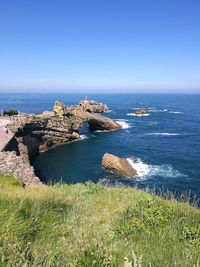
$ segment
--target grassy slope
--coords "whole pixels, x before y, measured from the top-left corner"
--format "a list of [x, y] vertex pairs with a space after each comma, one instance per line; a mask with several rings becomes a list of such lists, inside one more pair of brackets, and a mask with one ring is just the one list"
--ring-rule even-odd
[[126, 267], [135, 266], [169, 267], [178, 266], [199, 267], [200, 251], [200, 211], [186, 204], [182, 204], [172, 200], [168, 201], [132, 188], [110, 188], [99, 185], [90, 184], [64, 185], [31, 189], [25, 190], [15, 179], [0, 175], [0, 266], [68, 266], [72, 267], [79, 266], [89, 267], [94, 266], [121, 266]]

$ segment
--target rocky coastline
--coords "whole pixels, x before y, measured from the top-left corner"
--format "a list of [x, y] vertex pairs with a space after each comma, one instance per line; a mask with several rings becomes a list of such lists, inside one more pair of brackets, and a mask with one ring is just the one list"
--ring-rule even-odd
[[13, 134], [13, 138], [7, 143], [4, 149], [0, 153], [0, 173], [12, 175], [23, 181], [25, 186], [29, 187], [42, 184], [39, 179], [35, 174], [31, 163], [32, 159], [41, 151], [55, 146], [59, 144], [63, 144], [80, 139], [80, 130], [84, 123], [87, 123], [91, 131], [99, 130], [104, 131], [113, 131], [121, 128], [121, 126], [115, 121], [101, 114], [109, 110], [107, 106], [92, 100], [84, 100], [75, 106], [67, 106], [60, 102], [56, 101], [54, 105], [53, 111], [46, 111], [39, 115], [31, 114], [21, 114], [12, 118], [12, 121], [9, 125], [9, 131]]

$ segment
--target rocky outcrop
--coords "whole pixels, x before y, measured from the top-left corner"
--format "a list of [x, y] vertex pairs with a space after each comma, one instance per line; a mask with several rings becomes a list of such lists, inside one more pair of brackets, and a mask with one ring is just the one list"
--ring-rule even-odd
[[108, 112], [109, 110], [109, 109], [106, 104], [99, 103], [93, 100], [84, 100], [80, 102], [79, 105], [80, 106], [82, 107], [84, 111], [92, 113], [99, 113]]
[[[28, 150], [29, 157], [36, 155], [39, 151], [52, 146], [59, 144], [66, 143], [70, 141], [76, 140], [80, 138], [80, 130], [84, 123], [88, 123], [89, 126], [92, 131], [97, 130], [103, 130], [110, 131], [115, 130], [121, 128], [121, 127], [118, 123], [111, 119], [94, 112], [101, 112], [107, 110], [107, 107], [94, 101], [85, 100], [84, 100], [82, 105], [68, 107], [61, 103], [57, 101], [55, 102], [53, 112], [44, 112], [38, 115], [30, 114], [24, 114], [17, 120], [13, 122], [10, 126], [10, 130], [14, 133], [16, 141], [26, 146]], [[93, 107], [90, 112], [86, 111], [86, 107]], [[89, 103], [86, 105], [86, 101]]]
[[137, 171], [131, 166], [127, 159], [123, 158], [120, 158], [116, 156], [111, 154], [105, 153], [102, 159], [102, 166], [107, 170], [114, 173], [118, 174], [118, 175], [131, 178], [137, 175]]
[[56, 116], [62, 118], [64, 114], [65, 110], [65, 105], [62, 103], [58, 101], [55, 101], [53, 110], [55, 115]]
[[26, 160], [21, 156], [17, 156], [15, 152], [11, 151], [13, 152], [0, 152], [0, 173], [2, 173], [8, 175], [14, 176], [20, 180], [24, 183], [25, 187], [30, 187], [38, 185], [42, 185], [42, 184], [39, 178], [34, 174], [34, 170], [32, 166], [28, 163], [30, 162]]
[[101, 130], [112, 131], [121, 128], [121, 125], [119, 124], [115, 121], [109, 118], [96, 113], [85, 112], [81, 106], [78, 107], [74, 107], [66, 109], [66, 115], [72, 116], [76, 119], [77, 123], [78, 121], [81, 125], [86, 122], [88, 123], [91, 130], [93, 131], [97, 130]]
[[[30, 158], [37, 154], [42, 148], [43, 151], [45, 147], [48, 148], [58, 144], [66, 143], [67, 142], [78, 139], [80, 137], [78, 131], [82, 124], [74, 125], [74, 121], [70, 118], [66, 116], [61, 116], [57, 114], [55, 116], [54, 112], [48, 112], [38, 115], [32, 115], [28, 114], [28, 115], [13, 123], [10, 128], [15, 134], [15, 138], [18, 144], [22, 144], [28, 148], [28, 154]], [[21, 150], [18, 151], [21, 152]]]
[[135, 114], [139, 115], [143, 115], [147, 114], [147, 110], [145, 109], [140, 109], [136, 111]]
[[[27, 177], [27, 183], [31, 183], [32, 177], [34, 181], [36, 179], [30, 163], [33, 157], [38, 154], [38, 152], [53, 146], [75, 140], [80, 139], [80, 130], [84, 123], [88, 123], [91, 130], [103, 130], [112, 131], [121, 128], [121, 127], [118, 123], [111, 119], [103, 116], [97, 113], [108, 111], [107, 105], [100, 104], [94, 101], [85, 100], [80, 102], [80, 105], [68, 107], [57, 101], [55, 102], [53, 111], [46, 111], [39, 115], [31, 114], [22, 114], [14, 119], [14, 117], [8, 129], [13, 133], [14, 136], [5, 149], [5, 151], [15, 151], [15, 154], [7, 154], [1, 166], [3, 171], [6, 171], [5, 174], [12, 174], [23, 180]], [[19, 168], [17, 166], [14, 172], [14, 158], [19, 166]], [[12, 167], [10, 171], [7, 168], [3, 169], [3, 165]], [[23, 168], [28, 171], [23, 172]], [[21, 175], [19, 170], [23, 173]]]

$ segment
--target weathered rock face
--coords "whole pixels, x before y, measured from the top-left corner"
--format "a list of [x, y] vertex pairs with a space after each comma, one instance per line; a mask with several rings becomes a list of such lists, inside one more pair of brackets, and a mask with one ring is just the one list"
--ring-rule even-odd
[[14, 176], [23, 182], [26, 187], [30, 187], [38, 185], [42, 185], [42, 184], [38, 177], [34, 174], [34, 170], [32, 166], [28, 163], [30, 162], [26, 160], [21, 156], [17, 156], [15, 152], [0, 152], [0, 173], [2, 173], [8, 175]]
[[10, 126], [10, 130], [15, 133], [15, 138], [18, 144], [22, 144], [28, 148], [28, 155], [31, 157], [37, 154], [42, 147], [43, 150], [45, 146], [47, 148], [58, 144], [65, 143], [79, 138], [78, 128], [82, 125], [74, 125], [74, 120], [66, 116], [61, 117], [61, 115], [55, 116], [54, 112], [50, 112], [37, 115], [28, 115], [24, 117], [20, 120], [15, 122]]
[[[105, 105], [92, 101], [85, 102], [86, 100], [79, 104], [81, 105], [68, 107], [56, 100], [53, 112], [46, 111], [39, 115], [29, 114], [23, 114], [15, 119], [9, 126], [10, 131], [15, 135], [6, 148], [6, 151], [15, 151], [15, 154], [7, 154], [6, 159], [1, 166], [8, 166], [10, 161], [12, 167], [10, 171], [6, 168], [4, 174], [11, 174], [23, 180], [26, 176], [29, 184], [32, 178], [35, 179], [34, 172], [30, 164], [30, 160], [40, 151], [55, 145], [69, 142], [80, 138], [79, 132], [84, 123], [88, 123], [91, 130], [104, 130], [111, 131], [122, 127], [118, 123], [111, 119], [94, 112], [103, 112], [108, 109]], [[14, 169], [14, 159], [15, 159], [20, 168], [16, 167], [16, 172]], [[27, 171], [23, 173], [23, 168], [27, 169]], [[23, 165], [27, 162], [27, 166]], [[21, 170], [22, 174], [19, 174]], [[7, 152], [12, 153], [14, 152]]]
[[105, 169], [109, 171], [117, 174], [123, 176], [131, 178], [137, 175], [137, 173], [135, 169], [133, 169], [133, 168], [127, 160], [123, 158], [120, 158], [111, 154], [105, 153], [102, 159], [102, 165]]
[[79, 105], [80, 106], [82, 107], [84, 111], [92, 113], [101, 113], [109, 111], [109, 107], [108, 109], [107, 105], [99, 103], [93, 100], [84, 100], [80, 102]]
[[57, 117], [61, 117], [62, 118], [64, 114], [65, 110], [65, 105], [64, 104], [59, 102], [60, 101], [56, 101], [54, 104], [54, 105], [53, 109], [55, 114]]
[[[36, 155], [39, 151], [44, 149], [55, 145], [69, 142], [80, 138], [79, 131], [84, 123], [88, 123], [91, 130], [105, 130], [110, 131], [115, 130], [121, 128], [119, 124], [113, 120], [96, 113], [94, 112], [97, 110], [102, 112], [108, 109], [105, 106], [94, 101], [90, 101], [86, 100], [91, 103], [86, 105], [91, 107], [90, 112], [85, 111], [85, 106], [83, 105], [68, 107], [61, 103], [57, 101], [55, 103], [53, 112], [44, 112], [38, 115], [30, 114], [25, 114], [18, 120], [12, 123], [10, 130], [15, 134], [15, 138], [18, 143], [23, 145], [27, 147], [29, 157]], [[24, 154], [24, 149], [18, 150]], [[86, 99], [83, 102], [85, 103]]]
[[73, 115], [75, 119], [80, 121], [81, 125], [85, 122], [87, 122], [88, 123], [91, 130], [93, 131], [97, 130], [101, 130], [112, 131], [121, 128], [121, 124], [120, 126], [118, 123], [111, 119], [96, 113], [92, 113], [83, 111], [82, 107], [76, 107], [74, 108], [70, 108], [72, 109], [68, 110], [69, 114]]

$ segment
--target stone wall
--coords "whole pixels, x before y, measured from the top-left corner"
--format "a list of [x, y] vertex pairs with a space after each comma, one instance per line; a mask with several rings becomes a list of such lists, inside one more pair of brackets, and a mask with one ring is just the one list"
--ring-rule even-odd
[[13, 152], [0, 152], [0, 173], [2, 173], [8, 175], [14, 176], [23, 182], [26, 187], [31, 187], [37, 185], [42, 185], [42, 184], [39, 178], [35, 176], [34, 172], [34, 168], [29, 164], [29, 161], [25, 160], [22, 156], [18, 156], [17, 157], [16, 152], [12, 151]]

